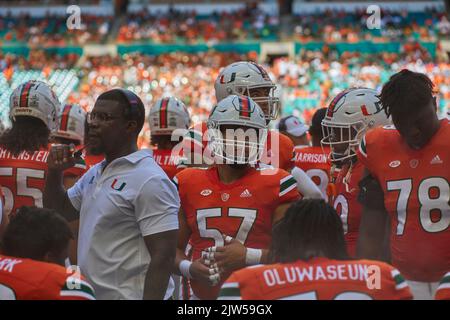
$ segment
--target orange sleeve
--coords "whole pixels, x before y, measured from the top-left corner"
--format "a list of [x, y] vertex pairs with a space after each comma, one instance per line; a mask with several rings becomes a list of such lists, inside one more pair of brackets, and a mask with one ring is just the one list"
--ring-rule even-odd
[[294, 165], [294, 145], [291, 139], [285, 135], [280, 133], [279, 136], [280, 145], [279, 150], [279, 167], [287, 171], [290, 171]]
[[240, 285], [238, 278], [235, 271], [225, 282], [224, 282], [221, 288], [219, 293], [218, 300], [242, 300]]
[[278, 177], [277, 182], [277, 189], [279, 201], [279, 205], [292, 202], [300, 199], [300, 194], [297, 188], [297, 183], [292, 175], [285, 171], [280, 169], [281, 173]]
[[408, 284], [398, 270], [390, 266], [386, 267], [383, 266], [382, 269], [386, 275], [383, 280], [381, 284], [383, 290], [386, 294], [386, 297], [382, 297], [382, 299], [391, 300], [412, 300], [413, 298], [411, 291]]
[[437, 300], [450, 300], [450, 272], [448, 272], [441, 281], [436, 291], [435, 298]]
[[58, 296], [57, 300], [95, 300], [95, 295], [93, 287], [89, 284], [83, 276], [74, 274], [64, 274], [60, 273], [62, 274], [58, 274], [58, 287], [56, 292]]

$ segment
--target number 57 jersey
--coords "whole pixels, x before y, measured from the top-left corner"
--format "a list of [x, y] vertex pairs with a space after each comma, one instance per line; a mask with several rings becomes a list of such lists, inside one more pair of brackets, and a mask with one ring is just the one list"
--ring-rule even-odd
[[385, 206], [391, 219], [391, 252], [393, 265], [409, 280], [424, 282], [438, 282], [450, 268], [450, 138], [450, 125], [448, 120], [441, 120], [440, 128], [426, 145], [418, 150], [411, 149], [393, 127], [377, 128], [368, 132], [361, 143], [358, 156], [360, 160], [378, 181], [383, 189]]
[[[296, 182], [290, 174], [281, 169], [260, 169], [250, 168], [244, 176], [230, 184], [225, 184], [220, 181], [216, 166], [207, 169], [189, 168], [177, 174], [174, 180], [178, 186], [182, 209], [191, 232], [190, 243], [193, 249], [192, 256], [193, 261], [200, 258], [203, 249], [213, 246], [224, 246], [222, 233], [235, 238], [248, 247], [260, 249], [269, 249], [271, 239], [273, 213], [279, 205], [292, 202], [300, 198], [296, 186]], [[202, 299], [216, 299], [220, 286], [215, 287], [214, 294], [204, 294], [207, 290], [202, 290], [201, 286], [191, 281], [192, 288], [196, 296]]]

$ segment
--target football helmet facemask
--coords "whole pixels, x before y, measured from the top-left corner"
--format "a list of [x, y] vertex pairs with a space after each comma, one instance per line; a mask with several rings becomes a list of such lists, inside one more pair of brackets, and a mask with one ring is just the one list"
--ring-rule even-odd
[[207, 123], [209, 139], [212, 152], [216, 159], [216, 163], [239, 164], [256, 164], [260, 159], [262, 155], [267, 137], [266, 120], [262, 110], [251, 98], [244, 96], [230, 95], [218, 103], [213, 109]]

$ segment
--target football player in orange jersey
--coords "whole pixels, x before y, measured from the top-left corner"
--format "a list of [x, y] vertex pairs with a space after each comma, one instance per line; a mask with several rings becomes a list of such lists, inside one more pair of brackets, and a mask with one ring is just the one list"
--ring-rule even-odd
[[[230, 64], [221, 71], [214, 84], [216, 98], [218, 102], [230, 95], [241, 95], [248, 96], [260, 106], [265, 115], [267, 126], [271, 121], [276, 119], [280, 110], [280, 103], [279, 98], [275, 95], [276, 86], [262, 66], [250, 61], [241, 61]], [[281, 168], [287, 171], [291, 170], [294, 164], [292, 160], [294, 144], [286, 135], [282, 134], [275, 130], [269, 130], [267, 140], [263, 155], [261, 159], [262, 163], [271, 165], [277, 168]]]
[[[432, 81], [424, 74], [403, 70], [393, 76], [383, 87], [380, 98], [386, 114], [391, 115], [394, 126], [379, 128], [367, 133], [361, 142], [358, 157], [367, 169], [361, 182], [361, 200], [364, 204], [363, 216], [360, 228], [360, 254], [364, 257], [378, 257], [383, 237], [390, 236], [392, 263], [405, 276], [416, 299], [432, 299], [439, 281], [450, 268], [450, 202], [450, 172], [449, 168], [450, 156], [450, 122], [446, 119], [438, 120], [437, 107]], [[390, 234], [385, 227], [386, 223], [391, 225]]]
[[[207, 125], [213, 138], [210, 143], [215, 157], [215, 165], [208, 168], [188, 168], [177, 174], [174, 179], [178, 187], [181, 201], [179, 239], [175, 268], [175, 272], [190, 279], [190, 289], [184, 290], [186, 299], [216, 299], [220, 287], [219, 284], [234, 270], [245, 266], [262, 262], [266, 260], [271, 238], [271, 230], [273, 223], [280, 219], [291, 202], [299, 198], [294, 178], [282, 169], [255, 167], [261, 157], [267, 132], [264, 114], [259, 106], [248, 97], [232, 95], [221, 101], [213, 108]], [[192, 262], [185, 255], [185, 248], [189, 241], [192, 246], [193, 251]], [[224, 235], [230, 236], [238, 240], [226, 246]], [[262, 175], [262, 171], [272, 170], [271, 174]]]
[[[82, 110], [80, 106], [72, 104], [66, 104], [61, 110], [58, 116], [58, 127], [56, 131], [50, 135], [52, 142], [60, 144], [73, 145], [75, 149], [81, 149], [84, 137], [86, 117], [86, 113]], [[82, 157], [76, 157], [76, 162], [74, 166], [64, 171], [64, 185], [67, 189], [74, 185], [77, 180], [87, 171], [86, 163]]]
[[[312, 124], [309, 130], [309, 132], [312, 138], [312, 147], [306, 144], [294, 146], [294, 159], [295, 167], [292, 171], [292, 175], [296, 176], [298, 171], [307, 175], [317, 186], [320, 192], [320, 197], [311, 197], [314, 198], [320, 198], [327, 199], [327, 188], [330, 181], [330, 163], [328, 156], [330, 152], [328, 147], [321, 147], [320, 142], [323, 138], [322, 131], [322, 121], [325, 116], [326, 108], [322, 108], [315, 113], [312, 119]], [[300, 125], [296, 125], [297, 130], [299, 130], [303, 127]], [[291, 122], [291, 126], [295, 126], [295, 124]]]
[[187, 109], [184, 103], [175, 97], [168, 97], [157, 100], [150, 110], [148, 121], [151, 133], [151, 143], [154, 147], [153, 152], [153, 157], [170, 178], [172, 179], [179, 170], [178, 165], [183, 155], [183, 150], [179, 140], [185, 135], [190, 123], [190, 117]]
[[[81, 151], [84, 138], [86, 119], [86, 113], [78, 105], [66, 104], [61, 110], [58, 116], [58, 127], [56, 131], [51, 134], [51, 141], [58, 144], [72, 145], [75, 150]], [[82, 157], [74, 157], [75, 162], [74, 166], [64, 171], [63, 176], [63, 184], [66, 189], [68, 189], [73, 186], [76, 182], [87, 170], [87, 165]], [[77, 263], [77, 254], [78, 232], [79, 225], [78, 221], [68, 223], [75, 238], [70, 243], [70, 261], [73, 265]]]
[[47, 170], [47, 160], [49, 153], [49, 134], [57, 128], [57, 113], [60, 108], [60, 103], [54, 93], [48, 85], [40, 81], [28, 81], [17, 87], [10, 96], [10, 118], [13, 126], [0, 137], [0, 182], [4, 196], [6, 214], [15, 213], [17, 209], [24, 205], [35, 205], [42, 208], [42, 198]]
[[71, 231], [63, 218], [53, 210], [23, 206], [11, 220], [2, 239], [2, 252], [0, 256], [0, 296], [2, 300], [95, 300], [93, 289], [76, 270], [64, 268], [64, 263], [67, 257], [69, 241], [72, 237]]
[[347, 255], [342, 224], [335, 210], [322, 199], [309, 199], [299, 201], [292, 205], [288, 210], [284, 218], [274, 226], [271, 246], [269, 256], [273, 264], [250, 267], [234, 272], [222, 286], [219, 299], [282, 300], [365, 300], [412, 299], [411, 293], [406, 282], [398, 271], [384, 262], [365, 260], [350, 260]]
[[356, 151], [364, 133], [372, 128], [391, 123], [383, 110], [375, 90], [364, 88], [351, 88], [340, 93], [330, 102], [325, 117], [322, 122], [323, 134], [322, 144], [331, 148], [330, 159], [333, 165], [338, 165], [341, 169], [334, 183], [335, 187], [330, 189], [335, 191], [330, 197], [330, 203], [338, 212], [343, 223], [345, 237], [349, 253], [352, 258], [356, 255], [356, 247], [362, 207], [357, 198], [359, 191], [358, 185], [364, 169], [363, 165], [357, 160]]
[[328, 146], [321, 146], [321, 140], [323, 139], [322, 122], [325, 116], [327, 108], [322, 108], [317, 110], [313, 116], [309, 132], [310, 133], [312, 146], [301, 145], [294, 147], [294, 160], [295, 166], [303, 170], [313, 181], [318, 187], [324, 199], [327, 199], [327, 188], [330, 181], [330, 173], [331, 167], [329, 159], [330, 149]]
[[447, 272], [440, 282], [438, 287], [436, 291], [435, 298], [437, 300], [450, 300], [450, 272]]

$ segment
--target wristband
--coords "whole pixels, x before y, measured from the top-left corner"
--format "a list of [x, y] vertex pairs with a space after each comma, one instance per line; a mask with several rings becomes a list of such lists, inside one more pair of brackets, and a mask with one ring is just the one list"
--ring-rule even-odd
[[190, 267], [192, 264], [192, 262], [188, 260], [182, 260], [179, 265], [179, 269], [181, 274], [185, 277], [189, 279], [193, 278], [192, 277], [190, 273]]
[[255, 265], [260, 263], [262, 254], [262, 250], [260, 249], [247, 248], [246, 251], [246, 257], [245, 259], [246, 265]]

